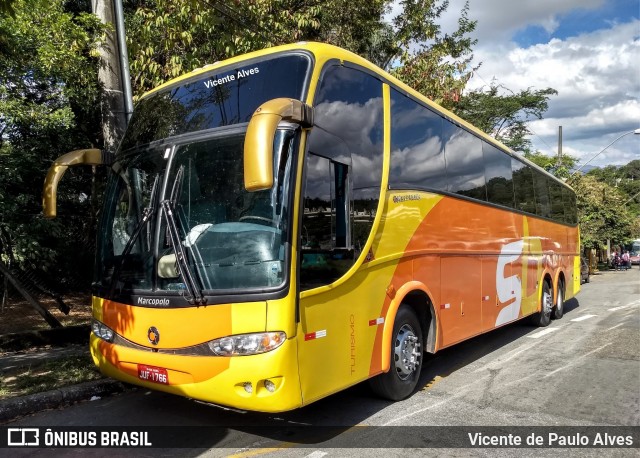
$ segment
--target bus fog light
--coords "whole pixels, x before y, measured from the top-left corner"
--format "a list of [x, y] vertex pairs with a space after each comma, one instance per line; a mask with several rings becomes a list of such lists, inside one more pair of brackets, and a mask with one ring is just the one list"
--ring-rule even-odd
[[250, 394], [254, 391], [253, 390], [251, 382], [245, 382], [243, 386], [245, 391], [249, 394]]
[[275, 392], [276, 388], [276, 385], [270, 380], [265, 380], [264, 383], [265, 388], [270, 392], [272, 393]]

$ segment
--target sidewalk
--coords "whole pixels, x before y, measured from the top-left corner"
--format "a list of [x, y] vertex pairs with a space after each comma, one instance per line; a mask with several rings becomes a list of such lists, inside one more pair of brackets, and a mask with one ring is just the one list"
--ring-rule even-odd
[[[70, 357], [83, 355], [89, 352], [88, 344], [89, 326], [71, 326], [66, 328], [52, 329], [0, 336], [0, 375], [4, 375], [21, 368], [36, 368], [52, 361], [63, 360]], [[73, 403], [101, 397], [126, 390], [126, 386], [120, 382], [105, 378], [97, 380], [75, 384], [52, 390], [22, 396], [12, 397], [0, 400], [0, 423], [5, 423], [15, 418], [48, 409], [59, 408]]]

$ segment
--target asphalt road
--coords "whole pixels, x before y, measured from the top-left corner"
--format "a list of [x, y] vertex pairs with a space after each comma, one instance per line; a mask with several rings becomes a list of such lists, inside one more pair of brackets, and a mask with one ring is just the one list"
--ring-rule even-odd
[[[12, 449], [11, 456], [89, 455], [100, 456], [271, 456], [319, 458], [337, 456], [404, 456], [409, 453], [424, 456], [553, 456], [560, 454], [576, 456], [638, 456], [638, 449], [446, 448], [430, 448], [429, 436], [435, 434], [467, 435], [462, 425], [476, 427], [473, 431], [497, 432], [483, 427], [498, 426], [500, 434], [549, 433], [534, 427], [553, 427], [562, 435], [565, 427], [577, 427], [566, 434], [612, 426], [640, 428], [640, 268], [624, 272], [606, 272], [592, 277], [577, 298], [567, 302], [564, 317], [545, 328], [535, 328], [522, 323], [516, 323], [439, 352], [423, 369], [419, 391], [405, 401], [393, 403], [374, 398], [365, 385], [360, 385], [293, 412], [275, 415], [229, 411], [161, 393], [138, 390], [69, 407], [63, 410], [43, 412], [11, 423], [10, 427], [40, 427], [131, 426], [134, 430], [157, 426], [168, 426], [161, 431], [169, 435], [192, 435], [197, 438], [197, 447], [189, 449], [166, 448], [125, 450], [88, 449]], [[452, 427], [434, 430], [424, 426]]]

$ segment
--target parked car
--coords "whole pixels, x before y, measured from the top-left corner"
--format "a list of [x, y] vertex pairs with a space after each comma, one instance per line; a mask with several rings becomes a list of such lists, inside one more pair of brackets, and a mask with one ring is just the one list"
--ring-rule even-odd
[[631, 265], [636, 265], [640, 264], [640, 253], [635, 252], [631, 252], [630, 255], [630, 261]]
[[589, 283], [589, 266], [585, 258], [581, 256], [581, 261], [580, 276], [581, 284], [585, 283]]

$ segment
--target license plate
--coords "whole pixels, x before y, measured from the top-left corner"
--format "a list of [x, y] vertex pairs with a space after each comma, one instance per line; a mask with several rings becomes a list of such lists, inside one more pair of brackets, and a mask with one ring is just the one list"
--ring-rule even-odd
[[168, 378], [167, 369], [158, 367], [150, 366], [146, 365], [138, 364], [138, 378], [144, 381], [167, 385], [169, 383]]

